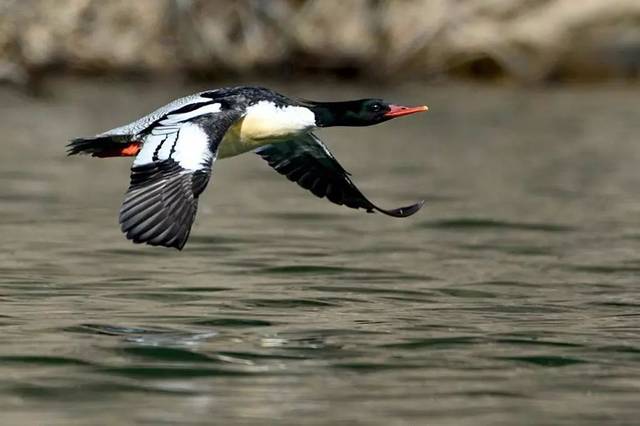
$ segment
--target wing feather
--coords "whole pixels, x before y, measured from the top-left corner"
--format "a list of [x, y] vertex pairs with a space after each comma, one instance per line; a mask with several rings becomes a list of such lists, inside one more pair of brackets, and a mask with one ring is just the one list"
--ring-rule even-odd
[[175, 114], [169, 114], [146, 132], [142, 148], [135, 159], [131, 172], [131, 181], [120, 211], [120, 225], [127, 238], [134, 242], [182, 249], [187, 241], [196, 215], [199, 195], [203, 192], [209, 181], [218, 146], [227, 129], [241, 115], [234, 111], [220, 111], [219, 106], [209, 104], [202, 106], [193, 106], [183, 109]]
[[356, 209], [362, 208], [369, 212], [377, 211], [393, 217], [408, 217], [417, 212], [424, 205], [423, 201], [404, 207], [389, 210], [380, 208], [371, 202], [356, 186], [349, 177], [349, 173], [342, 167], [324, 144], [313, 133], [307, 133], [293, 139], [264, 146], [255, 151], [272, 167], [278, 172], [305, 189], [309, 190], [319, 198], [325, 197], [333, 203]]

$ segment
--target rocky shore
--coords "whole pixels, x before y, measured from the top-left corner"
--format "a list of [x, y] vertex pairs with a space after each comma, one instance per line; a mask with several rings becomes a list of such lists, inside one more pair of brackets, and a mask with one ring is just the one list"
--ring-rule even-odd
[[0, 0], [0, 81], [24, 83], [37, 76], [63, 72], [88, 74], [135, 73], [154, 75], [181, 73], [216, 77], [260, 72], [266, 74], [286, 76], [297, 73], [324, 73], [347, 77], [385, 79], [409, 75], [420, 80], [454, 76], [527, 82], [578, 80], [637, 79], [640, 75], [640, 0], [281, 0], [135, 0]]

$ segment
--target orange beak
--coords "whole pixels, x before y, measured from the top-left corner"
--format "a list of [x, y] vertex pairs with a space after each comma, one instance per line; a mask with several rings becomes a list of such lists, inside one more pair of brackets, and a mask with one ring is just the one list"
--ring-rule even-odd
[[427, 106], [410, 107], [395, 105], [390, 105], [390, 110], [384, 114], [384, 117], [393, 118], [412, 114], [420, 112], [425, 112], [429, 110]]

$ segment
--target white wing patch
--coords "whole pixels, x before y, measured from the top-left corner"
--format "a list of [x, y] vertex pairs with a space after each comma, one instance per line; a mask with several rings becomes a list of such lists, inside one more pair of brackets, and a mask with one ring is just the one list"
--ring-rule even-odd
[[154, 154], [159, 147], [159, 146], [165, 139], [163, 135], [155, 135], [151, 134], [145, 138], [145, 140], [141, 149], [137, 155], [134, 161], [134, 166], [146, 164], [153, 162]]
[[169, 114], [157, 124], [145, 138], [142, 148], [134, 161], [134, 166], [146, 164], [171, 158], [178, 162], [182, 168], [189, 170], [197, 170], [203, 168], [213, 157], [209, 145], [209, 139], [205, 131], [199, 125], [188, 121], [200, 116], [220, 112], [222, 106], [218, 103], [211, 103], [188, 112], [176, 114]]
[[157, 128], [158, 132], [153, 132], [146, 137], [142, 148], [136, 157], [133, 164], [137, 166], [157, 161], [165, 160], [170, 158], [176, 161], [183, 169], [190, 170], [198, 170], [206, 167], [206, 164], [213, 158], [213, 154], [210, 149], [209, 144], [209, 139], [206, 133], [198, 124], [190, 123], [185, 123], [178, 127], [168, 127], [160, 126]]
[[179, 135], [178, 128], [174, 132], [165, 134], [162, 141], [160, 146], [156, 150], [157, 154], [157, 159], [161, 160], [169, 158], [176, 145], [177, 140]]
[[172, 158], [178, 162], [183, 169], [194, 170], [202, 169], [209, 162], [213, 159], [213, 154], [210, 149], [209, 144], [209, 138], [203, 129], [198, 124], [185, 124], [180, 127], [179, 136], [175, 144], [175, 149]]

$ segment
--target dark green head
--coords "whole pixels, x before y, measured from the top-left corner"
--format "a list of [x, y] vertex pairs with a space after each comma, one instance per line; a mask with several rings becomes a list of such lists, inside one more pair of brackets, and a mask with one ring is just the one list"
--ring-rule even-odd
[[412, 107], [408, 107], [391, 104], [380, 99], [363, 99], [358, 100], [339, 102], [308, 102], [309, 108], [315, 113], [317, 127], [344, 126], [368, 126], [373, 125], [398, 117], [428, 110], [427, 106]]

